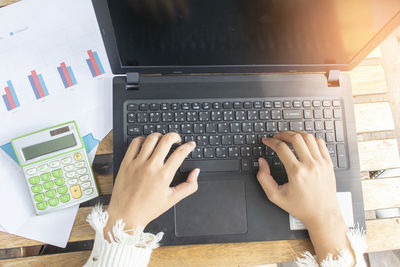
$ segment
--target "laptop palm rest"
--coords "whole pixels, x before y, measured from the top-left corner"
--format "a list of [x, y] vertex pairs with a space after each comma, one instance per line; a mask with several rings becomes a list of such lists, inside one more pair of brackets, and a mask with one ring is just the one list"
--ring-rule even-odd
[[180, 202], [174, 207], [175, 219], [175, 235], [178, 237], [215, 235], [234, 234], [242, 234], [247, 232], [247, 219], [246, 210], [245, 185], [243, 181], [239, 180], [226, 180], [224, 181], [207, 181], [199, 182], [199, 187], [197, 192]]

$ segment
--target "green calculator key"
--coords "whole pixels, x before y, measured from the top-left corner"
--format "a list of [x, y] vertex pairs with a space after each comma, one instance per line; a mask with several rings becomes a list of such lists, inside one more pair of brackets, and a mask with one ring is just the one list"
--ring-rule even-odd
[[51, 190], [46, 191], [46, 194], [48, 198], [51, 198], [56, 196], [56, 190], [55, 189], [51, 189]]
[[53, 181], [49, 181], [43, 184], [43, 185], [45, 189], [50, 189], [54, 187], [54, 185]]
[[52, 206], [56, 206], [60, 203], [59, 202], [58, 198], [53, 198], [49, 200], [48, 201], [49, 205]]
[[67, 191], [67, 186], [60, 186], [62, 187], [58, 187], [57, 190], [59, 194], [65, 194]]
[[38, 184], [40, 180], [39, 177], [40, 176], [36, 176], [29, 178], [29, 180], [30, 184], [34, 185]]
[[65, 183], [65, 179], [62, 177], [55, 179], [55, 184], [58, 186], [60, 186], [64, 184]]
[[64, 203], [69, 201], [70, 199], [70, 195], [68, 194], [64, 194], [66, 195], [61, 195], [60, 197], [60, 201]]
[[62, 174], [62, 170], [61, 169], [57, 169], [53, 171], [52, 174], [55, 178], [56, 176], [56, 178], [61, 176]]
[[34, 195], [34, 199], [38, 202], [40, 202], [44, 200], [45, 199], [45, 195], [42, 193]]
[[49, 173], [44, 173], [40, 175], [42, 181], [46, 181], [50, 180], [51, 176], [51, 174]]
[[36, 207], [39, 209], [37, 210], [45, 210], [47, 207], [47, 202], [43, 201], [45, 202], [41, 202], [37, 204], [36, 203]]
[[42, 185], [39, 184], [39, 185], [32, 186], [31, 189], [33, 193], [37, 193], [41, 192], [43, 188]]

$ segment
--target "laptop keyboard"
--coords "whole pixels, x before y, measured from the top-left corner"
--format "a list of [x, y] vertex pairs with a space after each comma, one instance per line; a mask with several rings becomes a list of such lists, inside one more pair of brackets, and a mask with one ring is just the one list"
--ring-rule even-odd
[[[273, 137], [278, 131], [306, 131], [326, 141], [333, 164], [335, 168], [347, 168], [348, 164], [344, 133], [342, 100], [316, 97], [314, 98], [261, 98], [229, 99], [157, 100], [130, 100], [125, 103], [124, 126], [126, 130], [125, 139], [127, 145], [137, 136], [146, 136], [154, 132], [165, 134], [169, 132], [176, 132], [181, 135], [183, 142], [195, 141], [197, 145], [193, 152], [189, 155], [180, 168], [180, 172], [187, 172], [197, 167], [204, 171], [254, 172], [258, 170], [258, 157], [264, 157], [274, 171], [284, 171], [283, 165], [273, 150], [265, 146], [261, 141], [263, 137]], [[173, 146], [172, 151], [177, 147]]]

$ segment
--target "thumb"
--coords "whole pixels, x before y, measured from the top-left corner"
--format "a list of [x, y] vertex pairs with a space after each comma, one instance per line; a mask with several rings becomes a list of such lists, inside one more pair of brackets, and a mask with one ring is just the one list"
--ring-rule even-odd
[[279, 200], [280, 196], [280, 191], [277, 189], [279, 188], [277, 183], [271, 175], [269, 166], [267, 162], [264, 158], [259, 158], [259, 170], [257, 174], [257, 178], [259, 182], [267, 196], [270, 201], [276, 204]]
[[200, 172], [200, 169], [196, 168], [197, 169], [192, 170], [189, 174], [186, 181], [172, 188], [173, 189], [172, 198], [174, 203], [176, 203], [197, 191], [198, 187], [197, 179]]

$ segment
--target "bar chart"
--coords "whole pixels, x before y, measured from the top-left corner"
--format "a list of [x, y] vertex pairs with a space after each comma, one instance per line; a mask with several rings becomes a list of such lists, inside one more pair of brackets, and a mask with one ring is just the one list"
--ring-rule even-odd
[[96, 51], [88, 50], [87, 53], [89, 56], [89, 57], [86, 61], [93, 77], [96, 77], [105, 73], [104, 69], [97, 52]]
[[36, 99], [40, 99], [44, 97], [49, 95], [48, 91], [45, 84], [44, 80], [41, 74], [38, 75], [35, 70], [32, 70], [30, 75], [28, 77], [29, 80], [36, 98]]
[[59, 74], [63, 84], [65, 88], [68, 88], [72, 86], [77, 84], [77, 81], [73, 72], [71, 66], [66, 66], [65, 62], [62, 62], [57, 68]]
[[10, 111], [20, 107], [20, 104], [14, 88], [12, 83], [9, 79], [9, 81], [7, 81], [7, 86], [3, 89], [5, 89], [5, 94], [3, 95], [2, 96], [4, 103], [8, 111]]

